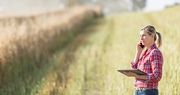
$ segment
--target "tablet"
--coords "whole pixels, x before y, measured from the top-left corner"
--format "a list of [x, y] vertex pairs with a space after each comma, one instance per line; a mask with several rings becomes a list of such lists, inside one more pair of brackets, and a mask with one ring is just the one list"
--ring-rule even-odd
[[117, 71], [122, 73], [123, 72], [131, 72], [135, 73], [139, 75], [146, 75], [146, 73], [138, 69], [124, 69], [122, 70], [117, 70]]

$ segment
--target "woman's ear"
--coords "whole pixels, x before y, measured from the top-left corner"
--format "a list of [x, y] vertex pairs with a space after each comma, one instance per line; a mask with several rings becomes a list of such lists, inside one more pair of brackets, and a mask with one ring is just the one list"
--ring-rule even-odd
[[154, 40], [154, 36], [156, 35], [152, 34], [151, 36]]

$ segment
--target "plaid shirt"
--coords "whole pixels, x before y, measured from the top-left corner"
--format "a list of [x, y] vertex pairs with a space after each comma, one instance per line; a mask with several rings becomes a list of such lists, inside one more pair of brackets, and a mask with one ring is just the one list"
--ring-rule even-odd
[[163, 58], [161, 51], [157, 48], [156, 44], [153, 44], [149, 49], [144, 52], [140, 58], [137, 63], [131, 62], [131, 67], [135, 69], [138, 69], [145, 72], [146, 74], [147, 72], [146, 78], [147, 78], [146, 80], [142, 79], [135, 79], [134, 84], [134, 86], [138, 87], [142, 87], [151, 88], [158, 89], [158, 83], [160, 80], [162, 76], [162, 72]]

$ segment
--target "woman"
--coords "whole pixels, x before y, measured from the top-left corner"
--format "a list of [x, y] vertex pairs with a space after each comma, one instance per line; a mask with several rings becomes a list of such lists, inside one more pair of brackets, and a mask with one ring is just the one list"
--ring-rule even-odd
[[[130, 72], [124, 72], [122, 73], [130, 77], [135, 77], [135, 83], [134, 81], [135, 91], [135, 95], [158, 95], [158, 83], [162, 77], [162, 73], [163, 57], [161, 51], [157, 48], [160, 47], [162, 43], [161, 39], [161, 35], [158, 31], [157, 33], [155, 29], [153, 26], [149, 25], [144, 27], [143, 27], [140, 32], [140, 40], [137, 44], [136, 48], [136, 52], [134, 60], [131, 63], [132, 68], [134, 69], [138, 69], [148, 74], [146, 75], [138, 75], [134, 73]], [[145, 52], [142, 53], [145, 46], [146, 48]], [[143, 45], [144, 47], [142, 47]], [[155, 43], [156, 42], [158, 43]]]

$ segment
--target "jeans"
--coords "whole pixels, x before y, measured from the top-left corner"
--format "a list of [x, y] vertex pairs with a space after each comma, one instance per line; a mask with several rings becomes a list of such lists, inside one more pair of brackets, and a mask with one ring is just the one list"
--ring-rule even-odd
[[156, 89], [152, 89], [154, 90], [135, 90], [135, 91], [134, 95], [158, 95], [158, 90]]

